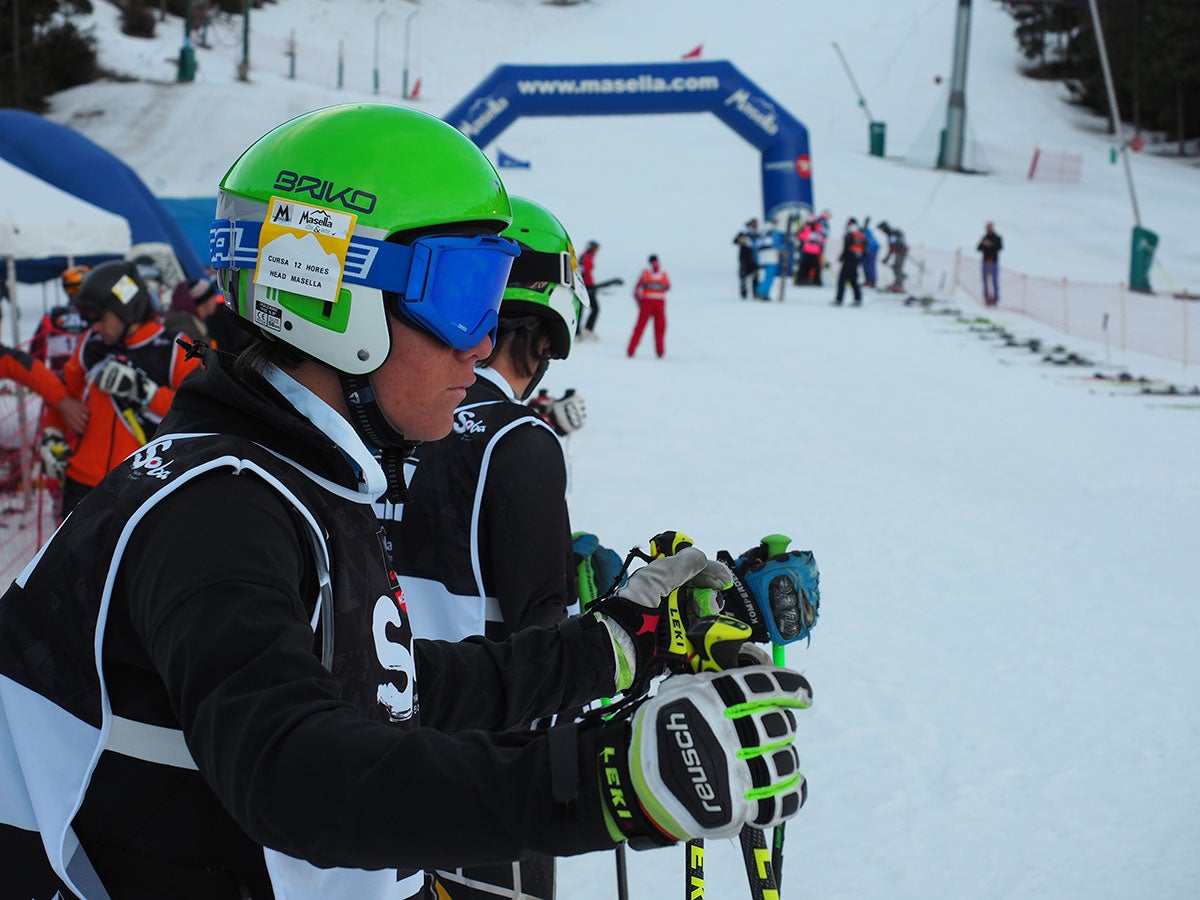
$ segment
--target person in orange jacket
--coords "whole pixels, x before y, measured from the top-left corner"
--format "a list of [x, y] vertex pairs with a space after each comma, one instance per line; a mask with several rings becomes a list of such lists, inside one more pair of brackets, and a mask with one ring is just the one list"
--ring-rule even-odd
[[146, 443], [169, 406], [181, 381], [201, 364], [198, 358], [187, 358], [185, 350], [175, 343], [178, 335], [168, 333], [160, 321], [150, 291], [132, 263], [117, 259], [92, 268], [71, 301], [91, 327], [63, 368], [66, 392], [83, 401], [89, 412], [87, 424], [65, 468], [63, 484], [63, 513], [64, 517], [117, 464]]
[[634, 297], [639, 305], [639, 315], [627, 349], [627, 357], [633, 357], [648, 321], [653, 317], [654, 323], [654, 333], [657, 356], [661, 358], [665, 352], [666, 317], [665, 312], [666, 295], [671, 286], [667, 272], [662, 268], [657, 255], [650, 255], [648, 259], [648, 267], [643, 270], [634, 288]]
[[41, 396], [47, 410], [54, 410], [57, 414], [56, 423], [60, 421], [75, 432], [81, 432], [86, 425], [88, 414], [86, 407], [77, 399], [69, 395], [61, 379], [38, 359], [25, 351], [0, 344], [0, 378], [10, 379], [28, 388]]

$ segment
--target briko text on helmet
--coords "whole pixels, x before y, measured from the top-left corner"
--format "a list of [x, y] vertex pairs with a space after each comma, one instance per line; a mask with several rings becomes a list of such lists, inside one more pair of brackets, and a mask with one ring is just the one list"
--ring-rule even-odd
[[274, 189], [297, 194], [306, 194], [317, 200], [339, 204], [348, 209], [368, 214], [374, 210], [377, 200], [374, 194], [352, 187], [345, 187], [335, 191], [334, 183], [319, 176], [308, 175], [282, 169], [275, 178]]

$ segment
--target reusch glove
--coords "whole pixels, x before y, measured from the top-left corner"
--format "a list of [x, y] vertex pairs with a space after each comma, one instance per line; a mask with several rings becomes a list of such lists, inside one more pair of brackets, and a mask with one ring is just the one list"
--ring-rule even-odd
[[583, 612], [588, 612], [598, 599], [623, 587], [629, 579], [624, 575], [621, 557], [614, 551], [602, 545], [595, 533], [577, 532], [572, 535], [572, 551], [576, 560], [577, 593]]
[[127, 363], [117, 359], [109, 359], [94, 380], [98, 389], [111, 396], [142, 407], [146, 406], [160, 387], [142, 372]]
[[752, 628], [752, 641], [764, 643], [769, 641], [780, 645], [803, 639], [811, 639], [811, 632], [819, 616], [820, 597], [818, 568], [812, 551], [785, 550], [790, 539], [783, 535], [768, 535], [757, 547], [749, 549], [735, 560], [724, 550], [716, 556], [734, 572], [733, 583], [722, 593], [725, 613], [741, 620]]
[[61, 481], [64, 477], [70, 455], [72, 451], [62, 431], [53, 427], [48, 427], [43, 430], [39, 445], [39, 456], [43, 469], [44, 474], [48, 477]]
[[631, 575], [626, 586], [617, 593], [596, 603], [593, 608], [599, 620], [608, 628], [613, 640], [617, 665], [616, 690], [625, 691], [635, 685], [645, 686], [653, 676], [667, 669], [684, 669], [689, 655], [685, 620], [698, 615], [694, 597], [707, 598], [706, 608], [721, 588], [730, 583], [732, 575], [724, 564], [707, 559], [699, 549], [689, 546], [681, 549], [676, 555], [654, 559]]
[[805, 804], [807, 789], [794, 744], [796, 721], [793, 710], [809, 708], [813, 691], [804, 676], [792, 670], [758, 665], [724, 672], [669, 678], [654, 697], [639, 704], [628, 725], [628, 748], [620, 747], [615, 729], [607, 731], [597, 746], [601, 800], [613, 840], [629, 839], [630, 846], [639, 849], [694, 838], [723, 838], [735, 835], [745, 826], [769, 828], [794, 815]]

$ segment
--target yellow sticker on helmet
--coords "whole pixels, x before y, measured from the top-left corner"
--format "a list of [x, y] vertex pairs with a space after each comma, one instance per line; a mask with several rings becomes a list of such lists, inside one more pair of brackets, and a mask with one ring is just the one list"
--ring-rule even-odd
[[125, 306], [134, 299], [140, 291], [138, 284], [128, 275], [122, 275], [111, 287], [111, 293]]
[[269, 203], [267, 216], [260, 233], [257, 262], [253, 278], [255, 284], [270, 287], [332, 303], [338, 299], [349, 244], [356, 222], [356, 215], [272, 196]]

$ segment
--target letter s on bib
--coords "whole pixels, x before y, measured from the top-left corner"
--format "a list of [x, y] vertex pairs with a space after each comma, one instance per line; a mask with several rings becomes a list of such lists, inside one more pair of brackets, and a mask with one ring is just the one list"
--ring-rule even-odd
[[415, 665], [409, 646], [389, 639], [387, 635], [388, 625], [400, 631], [405, 624], [393, 598], [382, 594], [377, 600], [374, 608], [372, 628], [377, 658], [384, 670], [401, 673], [398, 677], [382, 680], [377, 689], [377, 700], [387, 711], [390, 722], [400, 722], [410, 719], [414, 713], [413, 705], [415, 676]]

